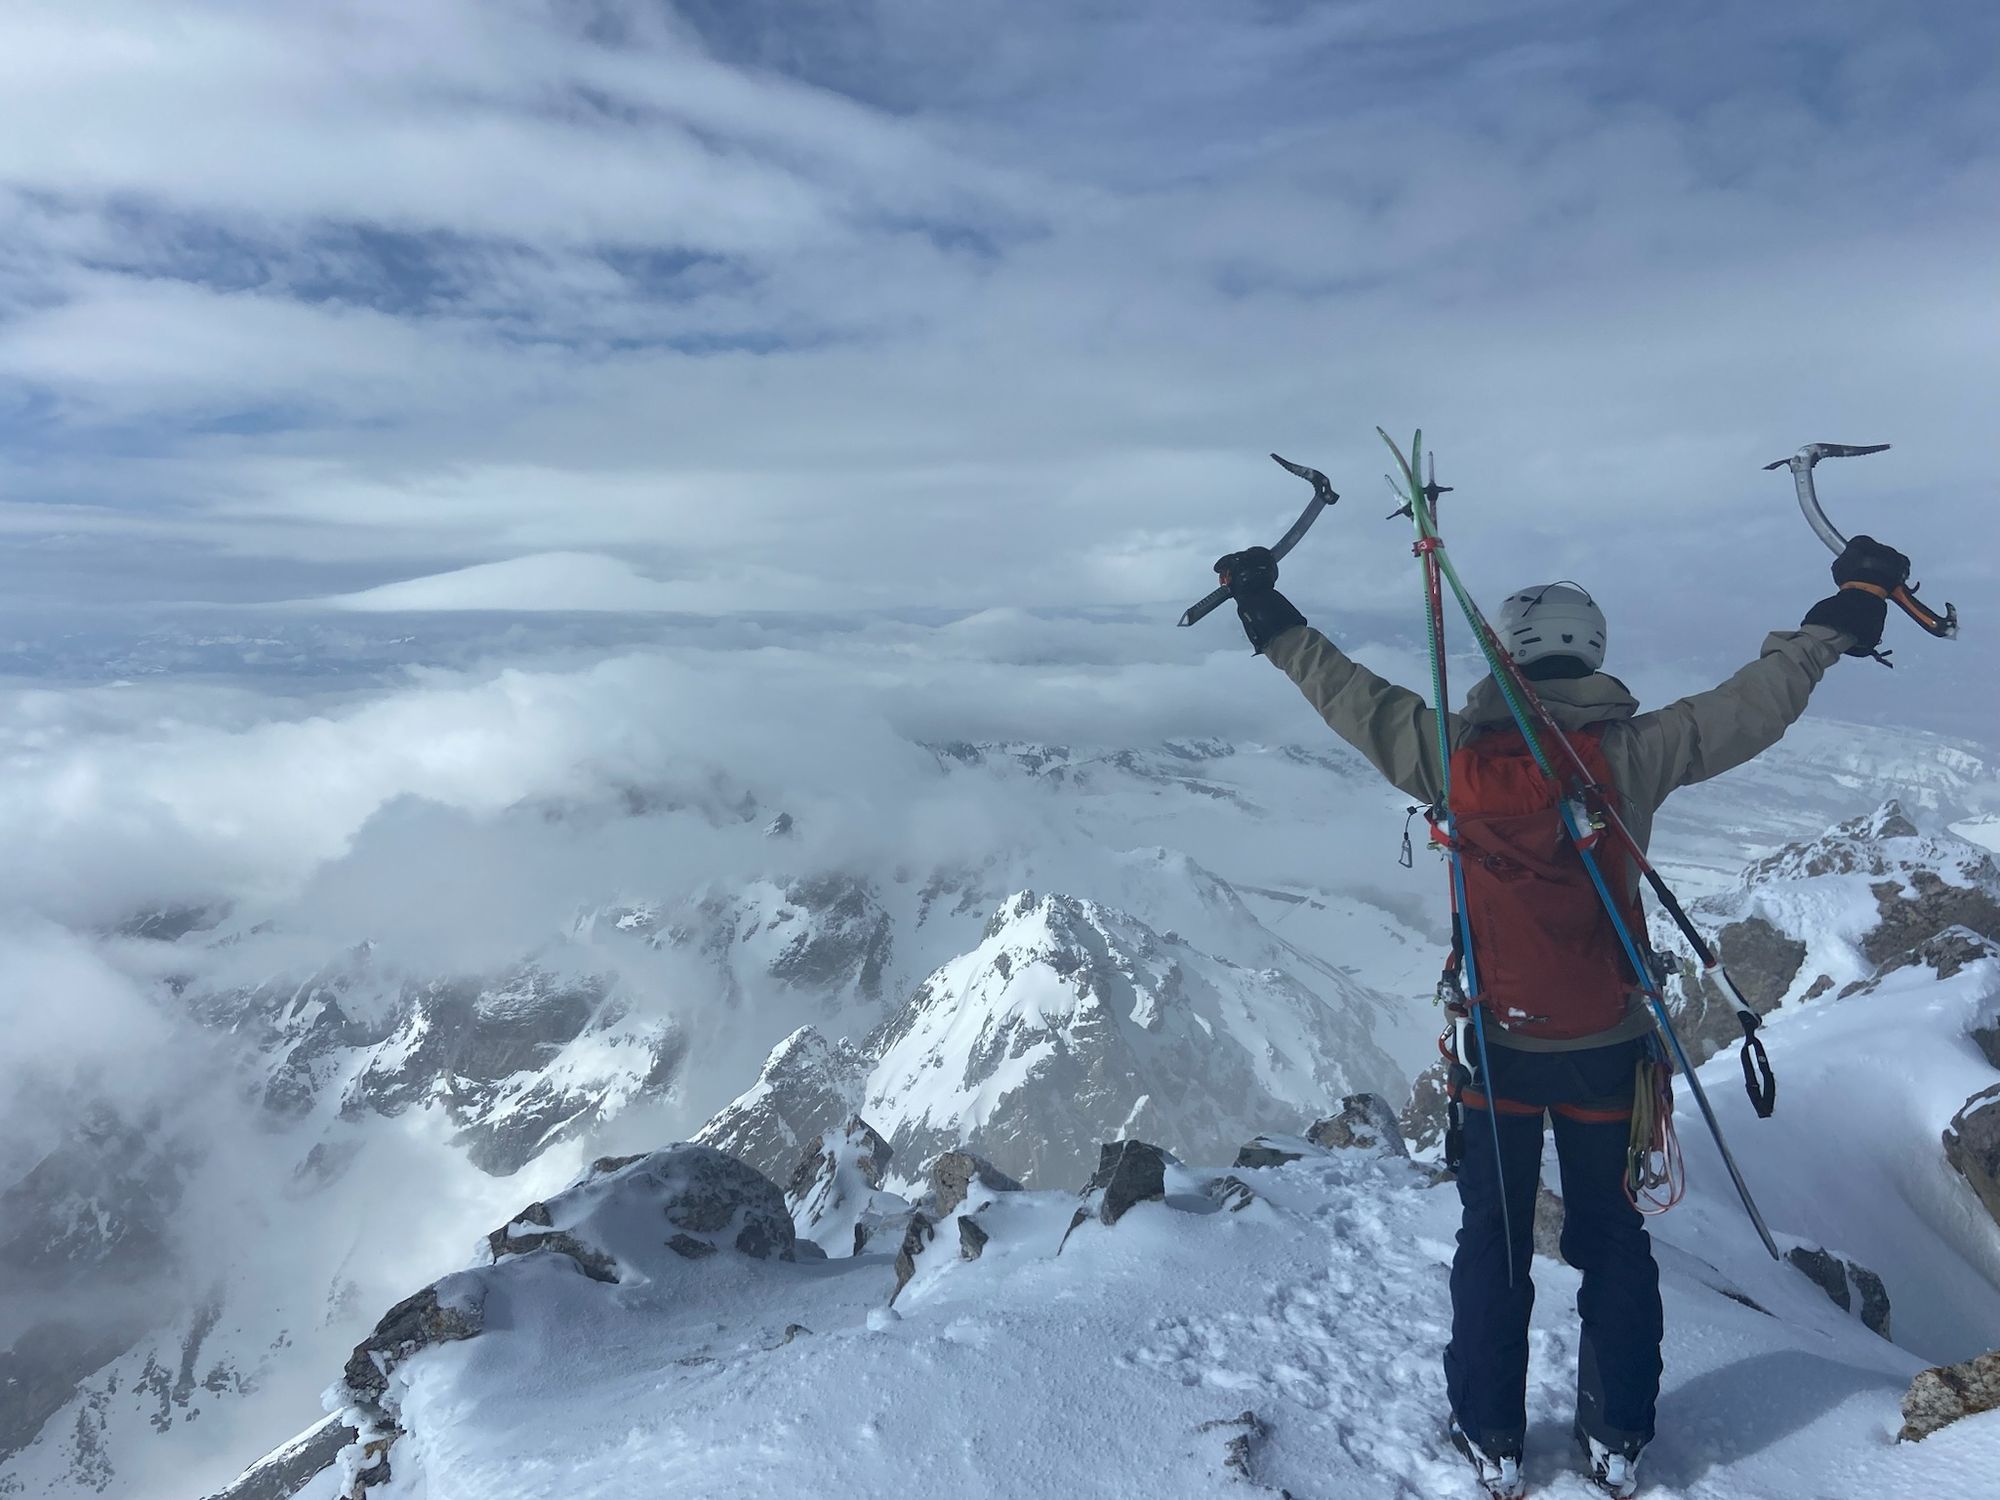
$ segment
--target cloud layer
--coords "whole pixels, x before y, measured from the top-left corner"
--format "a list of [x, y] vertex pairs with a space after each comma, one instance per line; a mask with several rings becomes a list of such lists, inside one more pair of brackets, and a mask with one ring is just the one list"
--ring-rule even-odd
[[2000, 24], [1985, 7], [1843, 4], [1792, 17], [1733, 6], [1403, 6], [915, 5], [499, 4], [70, 6], [21, 6], [0, 69], [0, 525], [26, 549], [96, 537], [103, 567], [10, 568], [9, 587], [68, 599], [328, 593], [552, 550], [611, 551], [725, 609], [1150, 604], [1186, 595], [1217, 551], [1276, 530], [1299, 497], [1259, 457], [1271, 447], [1323, 466], [1350, 495], [1337, 540], [1299, 558], [1316, 591], [1372, 607], [1403, 599], [1394, 532], [1376, 526], [1374, 424], [1429, 427], [1456, 481], [1455, 538], [1496, 590], [1542, 574], [1616, 580], [1641, 620], [1733, 635], [1811, 602], [1824, 564], [1764, 462], [1810, 439], [1893, 440], [1897, 451], [1829, 481], [1829, 506], [1849, 529], [1891, 530], [1942, 591], [1973, 600], [1997, 570], [1972, 454], [1988, 423]]

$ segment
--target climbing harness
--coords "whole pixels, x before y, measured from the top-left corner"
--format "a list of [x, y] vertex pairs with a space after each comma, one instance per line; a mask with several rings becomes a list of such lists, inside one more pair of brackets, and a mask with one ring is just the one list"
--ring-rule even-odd
[[[1597, 848], [1606, 837], [1647, 883], [1724, 993], [1735, 1003], [1744, 1032], [1746, 1086], [1760, 1116], [1768, 1115], [1775, 1102], [1775, 1082], [1757, 1032], [1758, 1021], [1711, 946], [1703, 940], [1616, 811], [1610, 795], [1583, 755], [1556, 724], [1459, 579], [1436, 525], [1436, 498], [1449, 490], [1436, 483], [1434, 458], [1424, 481], [1420, 431], [1407, 458], [1389, 434], [1377, 428], [1402, 473], [1403, 509], [1417, 531], [1413, 550], [1422, 565], [1444, 839], [1451, 884], [1457, 988], [1465, 998], [1482, 1078], [1491, 1080], [1483, 1002], [1466, 898], [1463, 863], [1451, 798], [1451, 761], [1443, 641], [1443, 588], [1448, 585], [1470, 628], [1530, 757], [1554, 790], [1554, 811], [1611, 924], [1612, 930], [1713, 1138], [1734, 1186], [1762, 1241], [1775, 1260], [1781, 1254], [1750, 1192], [1666, 1009], [1660, 977], [1600, 866]], [[1656, 1123], [1649, 1120], [1640, 1170], [1635, 1184], [1628, 1155], [1628, 1188], [1635, 1200], [1669, 1186], [1679, 1156], [1677, 1143], [1662, 1135], [1655, 1150]], [[1500, 1194], [1511, 1284], [1515, 1276], [1511, 1223], [1503, 1181]], [[1500, 1168], [1499, 1110], [1488, 1107], [1497, 1172]], [[1671, 1105], [1655, 1095], [1651, 1113], [1671, 1119]], [[1455, 1040], [1446, 1052], [1448, 1071], [1458, 1067]]]

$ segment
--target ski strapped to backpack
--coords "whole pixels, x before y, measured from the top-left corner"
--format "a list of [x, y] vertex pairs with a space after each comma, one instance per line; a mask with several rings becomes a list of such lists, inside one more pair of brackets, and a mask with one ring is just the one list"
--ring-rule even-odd
[[[1775, 1082], [1757, 1032], [1758, 1022], [1712, 948], [1696, 930], [1618, 814], [1610, 792], [1550, 715], [1459, 579], [1436, 526], [1435, 504], [1446, 488], [1436, 485], [1434, 462], [1425, 484], [1416, 479], [1423, 461], [1419, 431], [1407, 459], [1391, 437], [1377, 429], [1401, 470], [1406, 506], [1396, 514], [1411, 517], [1417, 535], [1413, 550], [1423, 566], [1435, 722], [1438, 732], [1442, 817], [1435, 820], [1450, 867], [1456, 944], [1439, 991], [1469, 1013], [1483, 1077], [1491, 1078], [1479, 975], [1466, 900], [1463, 864], [1450, 797], [1450, 748], [1443, 645], [1442, 594], [1448, 584], [1473, 633], [1521, 739], [1540, 774], [1549, 782], [1559, 822], [1608, 918], [1621, 950], [1690, 1089], [1749, 1217], [1770, 1254], [1779, 1259], [1779, 1251], [1735, 1161], [1701, 1083], [1667, 1013], [1659, 973], [1634, 932], [1634, 925], [1601, 869], [1595, 848], [1607, 833], [1653, 891], [1717, 983], [1737, 1007], [1743, 1029], [1746, 1088], [1760, 1116], [1768, 1116], [1775, 1104]], [[1452, 1046], [1441, 1040], [1454, 1085], [1447, 1093], [1462, 1094], [1464, 1071]], [[1498, 1111], [1489, 1108], [1498, 1170], [1500, 1152]], [[1462, 1141], [1462, 1118], [1448, 1118], [1448, 1146], [1455, 1130]], [[1505, 1223], [1510, 1273], [1514, 1274], [1511, 1223]], [[1628, 1179], [1628, 1192], [1649, 1185]], [[1507, 1197], [1503, 1182], [1501, 1196], [1504, 1219]]]

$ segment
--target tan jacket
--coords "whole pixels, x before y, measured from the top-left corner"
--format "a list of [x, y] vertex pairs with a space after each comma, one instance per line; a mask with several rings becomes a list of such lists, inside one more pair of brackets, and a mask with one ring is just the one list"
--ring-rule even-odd
[[[1847, 636], [1816, 625], [1768, 634], [1758, 657], [1717, 687], [1643, 714], [1626, 686], [1607, 674], [1538, 683], [1535, 689], [1556, 725], [1568, 732], [1598, 723], [1622, 819], [1642, 848], [1649, 844], [1654, 814], [1671, 792], [1741, 765], [1778, 741], [1803, 712], [1813, 688], [1851, 642]], [[1437, 802], [1442, 788], [1435, 714], [1424, 696], [1386, 681], [1355, 662], [1312, 627], [1301, 625], [1268, 642], [1264, 654], [1291, 678], [1333, 731], [1362, 753], [1394, 786], [1427, 803]], [[1453, 750], [1484, 730], [1512, 723], [1508, 708], [1492, 676], [1475, 683], [1461, 712], [1447, 714], [1447, 740]], [[1564, 1045], [1506, 1037], [1513, 1045], [1542, 1050], [1604, 1045], [1645, 1030], [1646, 1012], [1636, 1004], [1629, 1022], [1599, 1036]], [[1640, 874], [1628, 867], [1625, 879], [1636, 890]]]

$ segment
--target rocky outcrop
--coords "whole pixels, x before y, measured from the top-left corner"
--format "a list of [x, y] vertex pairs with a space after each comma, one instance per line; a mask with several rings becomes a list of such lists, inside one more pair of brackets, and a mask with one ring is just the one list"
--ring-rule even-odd
[[1891, 1338], [1891, 1314], [1890, 1301], [1885, 1285], [1875, 1272], [1816, 1247], [1795, 1246], [1787, 1251], [1785, 1258], [1824, 1291], [1835, 1306], [1859, 1318], [1864, 1325], [1884, 1339]]
[[[1808, 954], [1806, 944], [1785, 935], [1762, 916], [1751, 916], [1723, 927], [1712, 939], [1723, 964], [1755, 1015], [1762, 1017], [1774, 1010], [1794, 983]], [[1697, 1065], [1743, 1037], [1735, 1004], [1708, 975], [1690, 966], [1691, 983], [1685, 986], [1681, 1003], [1677, 1006], [1676, 1025], [1684, 1047]]]
[[227, 1487], [209, 1496], [206, 1500], [292, 1500], [313, 1479], [332, 1465], [341, 1450], [356, 1439], [356, 1431], [331, 1415], [259, 1460]]
[[651, 1154], [599, 1159], [563, 1192], [529, 1206], [486, 1238], [487, 1263], [440, 1279], [393, 1306], [349, 1358], [338, 1390], [353, 1437], [339, 1453], [344, 1494], [358, 1499], [391, 1480], [394, 1444], [404, 1431], [392, 1376], [399, 1367], [433, 1346], [478, 1337], [485, 1327], [485, 1306], [495, 1277], [508, 1276], [523, 1257], [554, 1256], [570, 1263], [578, 1275], [606, 1285], [705, 1274], [703, 1263], [728, 1252], [759, 1260], [795, 1260], [799, 1253], [790, 1216], [776, 1186], [742, 1162], [709, 1147], [685, 1142]]
[[910, 1217], [894, 1263], [896, 1284], [890, 1299], [892, 1304], [915, 1275], [917, 1259], [935, 1238], [935, 1227], [932, 1221], [920, 1212], [913, 1212]]
[[1289, 1162], [1302, 1159], [1306, 1152], [1299, 1148], [1308, 1143], [1291, 1138], [1260, 1135], [1240, 1148], [1233, 1163], [1236, 1169], [1258, 1169], [1279, 1166]]
[[735, 1156], [772, 1179], [788, 1181], [803, 1152], [853, 1116], [862, 1099], [869, 1061], [847, 1041], [831, 1042], [810, 1025], [795, 1030], [771, 1051], [754, 1086], [712, 1117], [693, 1139]]
[[2000, 1085], [1995, 1085], [1970, 1097], [1950, 1122], [1942, 1137], [1946, 1159], [1965, 1179], [1996, 1224], [2000, 1224]]
[[1408, 1151], [1394, 1109], [1377, 1094], [1364, 1093], [1345, 1096], [1336, 1116], [1317, 1121], [1306, 1133], [1306, 1140], [1324, 1149], [1382, 1149], [1393, 1155], [1407, 1157]]
[[928, 1171], [929, 1197], [926, 1205], [933, 1215], [940, 1217], [951, 1214], [974, 1196], [1020, 1191], [1021, 1185], [982, 1157], [968, 1151], [953, 1151], [941, 1154], [933, 1160]]
[[1115, 1225], [1123, 1215], [1140, 1202], [1161, 1200], [1165, 1195], [1164, 1174], [1169, 1155], [1160, 1148], [1142, 1141], [1126, 1140], [1102, 1144], [1097, 1171], [1086, 1186], [1085, 1193], [1094, 1197], [1095, 1215], [1105, 1226]]
[[858, 1254], [882, 1223], [908, 1214], [910, 1204], [882, 1186], [894, 1151], [861, 1117], [853, 1116], [840, 1129], [827, 1131], [801, 1158], [791, 1178], [786, 1200], [799, 1238], [815, 1242], [831, 1254]]
[[1447, 1120], [1447, 1063], [1440, 1057], [1416, 1076], [1410, 1096], [1399, 1118], [1399, 1127], [1410, 1150], [1425, 1154], [1442, 1148]]
[[1955, 1365], [1928, 1369], [1918, 1374], [1902, 1401], [1903, 1425], [1898, 1435], [1899, 1441], [1917, 1441], [1965, 1417], [2000, 1409], [2000, 1350]]
[[1092, 1218], [1107, 1226], [1114, 1225], [1139, 1202], [1164, 1200], [1166, 1167], [1173, 1158], [1160, 1148], [1142, 1141], [1120, 1140], [1101, 1144], [1098, 1167], [1083, 1189], [1084, 1202], [1076, 1209], [1057, 1254], [1077, 1227]]

